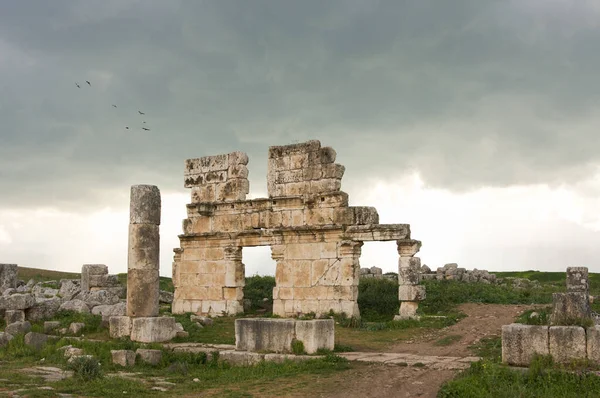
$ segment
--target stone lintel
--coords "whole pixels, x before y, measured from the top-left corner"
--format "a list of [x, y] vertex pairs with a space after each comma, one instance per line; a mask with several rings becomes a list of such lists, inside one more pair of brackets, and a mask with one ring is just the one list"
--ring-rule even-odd
[[410, 239], [410, 224], [370, 224], [368, 225], [358, 225], [348, 226], [345, 231], [345, 239], [361, 241], [386, 241]]

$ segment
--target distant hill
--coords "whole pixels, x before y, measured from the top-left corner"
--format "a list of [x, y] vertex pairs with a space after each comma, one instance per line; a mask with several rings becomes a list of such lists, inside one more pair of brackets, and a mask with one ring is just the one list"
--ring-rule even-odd
[[26, 282], [33, 278], [36, 281], [56, 280], [65, 279], [77, 279], [81, 277], [81, 273], [74, 273], [41, 269], [18, 266], [18, 278]]

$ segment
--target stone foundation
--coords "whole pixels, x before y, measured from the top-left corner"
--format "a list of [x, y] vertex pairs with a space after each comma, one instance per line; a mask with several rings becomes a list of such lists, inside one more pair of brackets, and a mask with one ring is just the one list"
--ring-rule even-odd
[[235, 320], [236, 350], [241, 351], [259, 352], [268, 351], [278, 353], [293, 353], [292, 345], [295, 340], [301, 341], [307, 354], [314, 354], [320, 349], [334, 350], [334, 319], [301, 320], [291, 319], [259, 318], [244, 318]]

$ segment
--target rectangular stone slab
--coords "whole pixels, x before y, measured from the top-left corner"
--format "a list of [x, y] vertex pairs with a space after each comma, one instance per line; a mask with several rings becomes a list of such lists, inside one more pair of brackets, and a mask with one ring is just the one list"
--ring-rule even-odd
[[175, 337], [177, 331], [175, 318], [171, 317], [146, 317], [142, 318], [132, 318], [131, 340], [134, 341], [148, 343], [169, 341]]
[[502, 361], [510, 365], [519, 366], [527, 366], [535, 354], [549, 355], [549, 337], [548, 326], [542, 326], [518, 324], [502, 325]]

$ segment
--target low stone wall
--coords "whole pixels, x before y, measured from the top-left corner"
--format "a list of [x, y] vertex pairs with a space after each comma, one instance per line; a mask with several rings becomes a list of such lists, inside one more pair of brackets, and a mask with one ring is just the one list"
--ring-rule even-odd
[[314, 354], [320, 349], [334, 350], [334, 323], [333, 319], [298, 320], [294, 319], [250, 318], [244, 318], [235, 320], [236, 351], [288, 353], [293, 352], [292, 345], [294, 341], [302, 341], [306, 354]]
[[502, 361], [507, 364], [515, 366], [528, 366], [535, 355], [551, 355], [556, 362], [565, 363], [575, 360], [586, 359], [600, 363], [600, 326], [596, 326], [585, 329], [579, 326], [558, 326], [511, 324], [502, 326]]
[[398, 275], [394, 273], [387, 274], [383, 274], [382, 269], [378, 267], [372, 266], [374, 267], [366, 268], [360, 268], [360, 278], [372, 278], [381, 279], [383, 278], [392, 280], [396, 280], [398, 279]]

